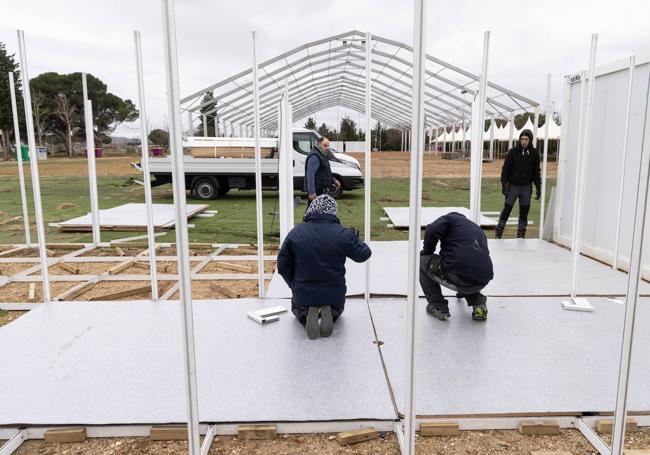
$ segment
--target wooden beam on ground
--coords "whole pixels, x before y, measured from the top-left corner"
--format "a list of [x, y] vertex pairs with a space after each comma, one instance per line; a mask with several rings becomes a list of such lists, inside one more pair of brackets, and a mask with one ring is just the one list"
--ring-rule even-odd
[[544, 421], [538, 421], [531, 420], [527, 421], [520, 421], [518, 427], [519, 433], [523, 435], [556, 435], [560, 434], [560, 429], [559, 425], [557, 421], [552, 421], [548, 420]]
[[241, 265], [233, 263], [217, 261], [216, 264], [218, 266], [225, 269], [235, 271], [247, 273], [253, 273], [254, 271], [254, 267], [250, 265]]
[[126, 253], [118, 246], [116, 246], [115, 249], [118, 255], [121, 256], [126, 256]]
[[238, 428], [238, 438], [242, 440], [261, 440], [274, 439], [277, 435], [277, 425], [239, 425]]
[[228, 298], [234, 299], [235, 298], [239, 298], [242, 296], [239, 294], [234, 292], [229, 289], [225, 288], [225, 287], [214, 283], [210, 283], [210, 288], [216, 292]]
[[378, 434], [376, 430], [372, 427], [366, 428], [347, 432], [343, 432], [338, 434], [337, 439], [338, 443], [343, 446], [353, 444], [370, 440], [378, 438]]
[[[149, 254], [149, 248], [148, 248], [142, 252], [141, 255], [145, 255], [148, 256]], [[160, 250], [160, 246], [159, 244], [155, 244], [154, 249], [154, 251], [158, 252], [159, 248]]]
[[24, 247], [18, 247], [1, 252], [0, 253], [0, 257], [6, 257], [19, 252], [26, 249], [26, 247], [22, 246]]
[[[599, 433], [604, 434], [611, 434], [613, 430], [613, 419], [599, 419], [596, 423], [596, 428]], [[626, 420], [625, 432], [635, 432], [639, 430], [637, 421], [633, 417], [628, 417]]]
[[105, 301], [116, 300], [121, 298], [143, 294], [151, 291], [151, 285], [144, 285], [133, 288], [115, 292], [110, 293], [98, 296], [91, 298], [92, 301]]
[[457, 422], [422, 422], [420, 426], [420, 436], [456, 436], [460, 434], [459, 425]]
[[543, 450], [541, 451], [531, 451], [530, 454], [533, 455], [573, 455], [571, 452], [562, 450], [563, 451], [551, 451]]
[[139, 261], [135, 261], [132, 265], [138, 268], [146, 270], [150, 270], [150, 265], [147, 261], [147, 263]]
[[95, 280], [93, 281], [83, 282], [65, 291], [54, 298], [55, 301], [66, 301], [71, 300], [84, 293], [93, 287], [98, 282]]
[[114, 275], [119, 273], [128, 268], [136, 262], [135, 258], [131, 258], [127, 260], [118, 264], [118, 265], [114, 266], [106, 272], [110, 275]]
[[74, 265], [68, 264], [62, 261], [57, 264], [62, 268], [62, 269], [72, 274], [78, 275], [80, 271], [79, 267]]
[[168, 440], [188, 440], [188, 430], [186, 425], [176, 425], [174, 426], [152, 426], [150, 433], [150, 439], [153, 440], [163, 441]]
[[46, 247], [53, 250], [60, 249], [69, 250], [73, 250], [80, 249], [84, 247], [84, 243], [48, 243], [47, 242]]
[[30, 283], [29, 282], [28, 298], [28, 302], [32, 303], [35, 302], [36, 298], [36, 283], [32, 283], [34, 282]]
[[45, 431], [44, 435], [44, 439], [46, 443], [63, 443], [82, 442], [87, 439], [87, 435], [86, 428], [65, 428], [63, 429], [53, 429]]

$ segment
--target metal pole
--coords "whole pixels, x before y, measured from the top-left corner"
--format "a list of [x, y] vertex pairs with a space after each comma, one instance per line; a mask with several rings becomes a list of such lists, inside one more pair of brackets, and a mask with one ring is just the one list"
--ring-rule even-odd
[[289, 102], [289, 93], [288, 80], [286, 80], [279, 111], [279, 143], [280, 147], [279, 154], [279, 186], [280, 208], [280, 243], [282, 244], [287, 235], [294, 225], [294, 218], [293, 195], [294, 190], [293, 183], [293, 157], [291, 119], [291, 106]]
[[264, 282], [263, 231], [262, 190], [261, 157], [260, 134], [260, 111], [259, 90], [257, 53], [256, 32], [252, 31], [253, 58], [253, 88], [254, 110], [254, 126], [255, 148], [255, 166], [257, 227], [258, 273], [259, 297], [263, 298], [265, 293]]
[[625, 126], [622, 151], [620, 180], [619, 191], [617, 216], [615, 242], [612, 264], [612, 268], [616, 270], [618, 267], [620, 239], [620, 233], [622, 213], [622, 206], [625, 178], [625, 174], [629, 129], [629, 125], [631, 109], [631, 101], [633, 80], [635, 69], [635, 56], [630, 57], [628, 86], [626, 110]]
[[86, 144], [88, 172], [91, 212], [91, 217], [93, 244], [96, 246], [100, 243], [100, 231], [99, 208], [96, 171], [95, 154], [94, 128], [93, 123], [92, 103], [88, 97], [87, 80], [86, 73], [82, 72], [82, 85], [84, 105]]
[[192, 111], [187, 111], [188, 121], [188, 136], [194, 136], [193, 125], [193, 120]]
[[14, 130], [18, 168], [20, 190], [25, 236], [25, 242], [28, 247], [32, 247], [31, 240], [31, 236], [29, 222], [24, 174], [19, 124], [17, 105], [15, 93], [15, 84], [13, 71], [8, 73], [9, 79], [11, 104], [12, 108]]
[[509, 134], [508, 149], [510, 149], [513, 147], [514, 135], [514, 126], [515, 128], [514, 121], [515, 116], [513, 111], [510, 112], [509, 127]]
[[452, 134], [452, 139], [451, 152], [454, 153], [456, 149], [456, 123], [452, 123], [452, 131], [451, 136]]
[[491, 116], [490, 121], [490, 134], [489, 155], [489, 160], [493, 162], [494, 156], [494, 127], [495, 121], [494, 116]]
[[581, 157], [581, 162], [578, 167], [579, 179], [576, 179], [577, 191], [575, 191], [572, 245], [573, 262], [572, 267], [571, 298], [575, 299], [576, 293], [578, 266], [580, 251], [583, 209], [584, 203], [584, 188], [586, 181], [586, 176], [590, 134], [592, 107], [592, 101], [595, 83], [595, 65], [598, 34], [592, 34], [589, 69], [587, 78], [588, 84], [584, 120], [584, 125], [580, 121], [581, 127], [579, 141], [579, 160]]
[[[214, 117], [214, 131], [215, 137], [220, 137], [219, 124], [218, 117], [216, 114]], [[225, 122], [224, 125], [224, 136], [226, 135], [225, 132]]]
[[208, 136], [208, 132], [207, 117], [205, 114], [202, 114], [203, 133], [203, 136], [206, 137]]
[[174, 0], [162, 0], [165, 61], [169, 117], [169, 133], [172, 164], [172, 177], [176, 223], [176, 240], [180, 289], [180, 298], [182, 310], [183, 347], [187, 400], [188, 422], [188, 443], [190, 455], [200, 455], [200, 443], [195, 351], [189, 250], [186, 204], [185, 178], [183, 157], [180, 100], [174, 4]]
[[[364, 181], [365, 185], [364, 192], [364, 241], [368, 243], [371, 239], [371, 142], [370, 138], [371, 126], [371, 62], [371, 34], [366, 32], [365, 65], [365, 127], [366, 131], [365, 140], [365, 177]], [[365, 297], [368, 301], [370, 297], [370, 261], [366, 261], [365, 266]]]
[[462, 151], [465, 152], [466, 148], [466, 127], [465, 120], [463, 117], [462, 126], [463, 130], [462, 134], [462, 138], [463, 142]]
[[139, 113], [140, 117], [141, 135], [141, 165], [143, 173], [145, 200], [147, 224], [147, 228], [150, 268], [150, 275], [152, 294], [152, 300], [158, 300], [159, 296], [158, 289], [154, 228], [151, 181], [149, 167], [149, 159], [148, 134], [146, 122], [147, 116], [144, 87], [144, 83], [141, 46], [141, 37], [139, 31], [134, 31], [134, 37], [136, 60], [136, 70], [138, 86]]
[[534, 140], [533, 145], [536, 149], [537, 148], [538, 140], [538, 134], [539, 114], [539, 105], [537, 105], [536, 107], [535, 105], [534, 116], [533, 134]]
[[416, 429], [415, 388], [415, 312], [420, 288], [419, 284], [420, 248], [423, 162], [424, 138], [423, 132], [424, 124], [424, 87], [426, 63], [426, 5], [425, 0], [414, 0], [413, 79], [413, 87], [412, 122], [414, 145], [410, 158], [411, 165], [410, 172], [409, 219], [408, 283], [407, 292], [407, 330], [406, 375], [405, 449], [405, 455], [415, 455], [415, 433]]
[[481, 202], [481, 182], [483, 151], [484, 127], [484, 119], [486, 99], [487, 78], [490, 32], [486, 31], [484, 34], [484, 43], [482, 65], [482, 70], [479, 83], [479, 88], [472, 105], [473, 140], [471, 157], [472, 165], [471, 164], [472, 173], [470, 181], [470, 208], [472, 219], [475, 223], [480, 224]]
[[[638, 183], [636, 195], [636, 206], [632, 237], [632, 242], [627, 291], [625, 303], [625, 316], [620, 361], [612, 443], [612, 455], [619, 455], [623, 453], [625, 434], [625, 426], [630, 366], [631, 361], [633, 337], [635, 326], [636, 307], [639, 294], [639, 284], [648, 197], [648, 190], [650, 183], [650, 91], [646, 97], [646, 107], [643, 131], [643, 138], [641, 154], [641, 163], [638, 174]], [[650, 79], [649, 77], [648, 88], [650, 90]]]
[[38, 159], [36, 151], [35, 138], [33, 119], [30, 87], [25, 45], [23, 30], [17, 30], [21, 68], [21, 73], [23, 80], [23, 93], [26, 128], [30, 158], [30, 164], [35, 212], [41, 271], [42, 278], [44, 303], [51, 303], [51, 295], [49, 279], [49, 273], [46, 252], [46, 244], [41, 196], [40, 181], [38, 169]]
[[545, 217], [545, 201], [547, 172], [548, 151], [549, 129], [549, 125], [552, 120], [552, 115], [550, 103], [552, 78], [552, 73], [547, 73], [547, 82], [545, 104], [544, 149], [543, 155], [542, 172], [541, 198], [540, 207], [539, 240], [543, 240], [543, 236]]

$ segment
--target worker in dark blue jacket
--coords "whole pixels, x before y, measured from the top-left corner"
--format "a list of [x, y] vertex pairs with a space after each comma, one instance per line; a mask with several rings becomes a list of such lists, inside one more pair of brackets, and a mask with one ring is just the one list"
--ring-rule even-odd
[[[427, 300], [427, 313], [443, 321], [450, 317], [448, 302], [443, 296], [441, 286], [454, 290], [458, 298], [465, 298], [469, 306], [473, 307], [472, 316], [473, 320], [487, 320], [487, 298], [479, 292], [493, 279], [493, 267], [488, 248], [487, 239], [482, 229], [460, 213], [452, 212], [439, 218], [427, 226], [420, 261], [420, 283]], [[440, 242], [440, 253], [435, 253], [438, 242]]]
[[292, 311], [301, 324], [305, 325], [310, 339], [329, 336], [332, 332], [334, 323], [344, 310], [346, 290], [345, 269], [346, 257], [358, 262], [364, 262], [371, 257], [371, 249], [358, 238], [358, 231], [341, 225], [337, 216], [337, 203], [330, 195], [320, 195], [311, 202], [304, 216], [303, 223], [298, 225], [291, 230], [284, 241], [277, 261], [278, 271], [292, 291]]
[[316, 144], [307, 157], [305, 161], [305, 173], [303, 190], [308, 193], [308, 205], [319, 195], [327, 194], [328, 190], [334, 185], [338, 186], [339, 184], [333, 177], [329, 160], [330, 151], [329, 148], [329, 140], [325, 137], [321, 137], [317, 140]]

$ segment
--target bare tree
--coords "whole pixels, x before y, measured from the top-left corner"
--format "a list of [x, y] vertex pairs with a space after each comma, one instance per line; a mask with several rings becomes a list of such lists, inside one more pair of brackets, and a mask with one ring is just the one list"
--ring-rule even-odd
[[32, 94], [32, 105], [34, 120], [36, 128], [37, 137], [39, 146], [43, 146], [42, 141], [45, 129], [45, 123], [46, 119], [50, 114], [47, 109], [44, 105], [45, 98], [43, 93], [35, 90]]
[[56, 115], [65, 125], [66, 129], [66, 147], [69, 157], [72, 157], [73, 150], [72, 145], [72, 132], [78, 117], [75, 106], [73, 105], [65, 94], [59, 92], [56, 102], [57, 106]]

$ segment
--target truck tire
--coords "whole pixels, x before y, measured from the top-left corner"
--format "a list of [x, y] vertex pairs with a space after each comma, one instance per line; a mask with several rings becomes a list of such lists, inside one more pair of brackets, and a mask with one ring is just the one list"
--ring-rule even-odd
[[212, 200], [217, 198], [219, 194], [219, 186], [216, 180], [209, 178], [200, 178], [195, 181], [192, 188], [192, 192], [195, 198], [202, 200]]
[[337, 183], [338, 181], [339, 186], [333, 185], [328, 189], [327, 194], [336, 199], [340, 198], [343, 192], [343, 183], [340, 177], [336, 176], [333, 176], [333, 178]]

